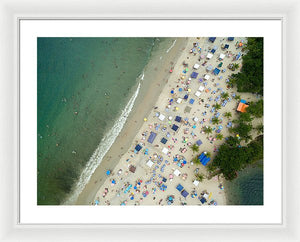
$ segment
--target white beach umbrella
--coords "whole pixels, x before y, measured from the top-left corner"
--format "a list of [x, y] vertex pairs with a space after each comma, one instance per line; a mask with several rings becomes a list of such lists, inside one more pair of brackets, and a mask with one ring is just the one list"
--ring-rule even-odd
[[200, 97], [201, 93], [202, 92], [196, 91], [195, 94], [197, 97]]
[[204, 86], [201, 85], [198, 90], [201, 92], [204, 91], [205, 87], [204, 89]]
[[225, 54], [221, 53], [219, 57], [220, 60], [223, 60], [225, 56]]
[[168, 153], [168, 149], [164, 147], [162, 151], [165, 155], [166, 154]]
[[174, 174], [174, 175], [178, 176], [182, 173], [177, 169], [173, 172]]
[[193, 67], [194, 69], [198, 69], [200, 66], [200, 65], [196, 63]]
[[212, 53], [208, 53], [207, 56], [208, 59], [210, 59], [214, 56], [213, 55]]
[[146, 163], [147, 165], [147, 166], [151, 168], [152, 167], [154, 163], [150, 160]]
[[158, 118], [159, 118], [159, 120], [163, 121], [165, 118], [166, 117], [162, 114], [160, 114]]
[[209, 80], [210, 76], [211, 75], [206, 74], [204, 77], [205, 80]]

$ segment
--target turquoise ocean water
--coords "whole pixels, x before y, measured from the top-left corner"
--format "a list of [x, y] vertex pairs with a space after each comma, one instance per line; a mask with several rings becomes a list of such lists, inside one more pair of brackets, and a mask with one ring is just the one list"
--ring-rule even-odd
[[225, 185], [227, 199], [227, 203], [231, 205], [264, 205], [264, 190], [263, 169], [262, 162], [260, 162], [254, 166], [246, 168], [238, 173], [238, 177], [230, 182], [226, 182]]
[[[38, 87], [37, 91], [38, 101], [38, 124], [37, 131], [38, 149], [37, 153], [38, 171], [37, 203], [40, 205], [49, 204], [53, 205], [61, 203], [79, 177], [87, 162], [99, 144], [105, 134], [113, 125], [137, 90], [139, 78], [142, 74], [143, 69], [149, 60], [158, 40], [153, 38], [38, 38], [37, 42], [38, 52]], [[165, 41], [161, 38], [159, 42]]]

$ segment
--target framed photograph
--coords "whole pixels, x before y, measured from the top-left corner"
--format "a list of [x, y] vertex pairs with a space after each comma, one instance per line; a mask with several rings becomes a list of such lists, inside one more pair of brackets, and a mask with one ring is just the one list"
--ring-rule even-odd
[[[291, 84], [289, 75], [295, 76], [296, 69], [290, 61], [295, 59], [295, 50], [288, 50], [300, 36], [289, 39], [298, 21], [297, 10], [299, 6], [294, 4], [293, 11], [278, 1], [281, 11], [259, 16], [247, 12], [247, 18], [233, 14], [201, 17], [188, 15], [163, 18], [153, 9], [153, 16], [136, 16], [127, 9], [126, 15], [105, 15], [112, 6], [107, 5], [99, 15], [68, 17], [75, 9], [71, 8], [67, 14], [57, 17], [50, 11], [41, 16], [30, 15], [21, 4], [5, 4], [4, 18], [10, 19], [10, 26], [4, 27], [6, 48], [2, 46], [5, 59], [4, 79], [12, 81], [3, 83], [3, 96], [7, 105], [2, 109], [9, 114], [2, 127], [8, 127], [4, 132], [3, 153], [11, 163], [1, 163], [4, 178], [3, 193], [6, 200], [1, 199], [1, 209], [4, 215], [1, 222], [3, 240], [63, 240], [67, 237], [72, 240], [101, 238], [105, 240], [132, 240], [132, 233], [136, 234], [136, 240], [146, 240], [143, 235], [150, 231], [157, 231], [152, 240], [198, 239], [200, 229], [204, 239], [210, 241], [212, 232], [214, 239], [240, 241], [246, 237], [256, 241], [262, 238], [280, 241], [299, 241], [299, 234], [295, 229], [300, 222], [293, 210], [297, 211], [297, 193], [291, 191], [299, 181], [296, 172], [296, 149], [290, 148], [296, 145], [295, 133], [286, 127], [297, 127], [296, 121], [287, 117], [289, 108], [297, 94], [292, 95], [297, 84]], [[248, 3], [250, 11], [253, 3]], [[51, 230], [60, 231], [56, 235]]]

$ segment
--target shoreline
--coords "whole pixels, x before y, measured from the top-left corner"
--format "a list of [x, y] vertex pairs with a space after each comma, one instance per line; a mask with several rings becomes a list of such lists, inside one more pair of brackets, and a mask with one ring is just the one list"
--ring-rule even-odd
[[[169, 71], [170, 67], [174, 65], [179, 58], [183, 49], [187, 47], [188, 41], [186, 38], [177, 38], [172, 48], [168, 52], [162, 53], [165, 55], [157, 55], [160, 53], [152, 53], [156, 55], [151, 57], [144, 70], [144, 80], [141, 80], [141, 86], [139, 94], [135, 101], [134, 106], [125, 123], [120, 133], [113, 144], [103, 158], [83, 190], [77, 198], [76, 205], [87, 205], [91, 203], [97, 192], [106, 179], [106, 170], [113, 170], [117, 165], [122, 157], [130, 147], [134, 138], [141, 127], [143, 123], [143, 118], [148, 116], [161, 92], [162, 88], [167, 84], [167, 80], [170, 75]], [[165, 62], [162, 68], [157, 66], [157, 60], [161, 60]], [[153, 74], [150, 77], [149, 74]], [[152, 80], [155, 80], [154, 84]]]

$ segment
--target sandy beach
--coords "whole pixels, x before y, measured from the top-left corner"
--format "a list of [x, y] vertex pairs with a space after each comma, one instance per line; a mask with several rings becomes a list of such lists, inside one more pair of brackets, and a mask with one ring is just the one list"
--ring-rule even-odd
[[[238, 93], [236, 88], [227, 89], [226, 81], [231, 74], [238, 72], [241, 66], [241, 57], [237, 60], [236, 55], [243, 54], [237, 44], [245, 42], [247, 38], [235, 38], [233, 42], [225, 38], [216, 38], [213, 44], [207, 37], [199, 38], [182, 38], [177, 40], [173, 48], [163, 56], [164, 60], [163, 65], [157, 66], [155, 62], [149, 64], [145, 72], [144, 85], [136, 101], [135, 106], [119, 136], [106, 155], [75, 203], [81, 205], [207, 205], [226, 205], [226, 187], [221, 186], [224, 182], [222, 177], [215, 176], [209, 179], [207, 169], [201, 164], [195, 164], [191, 161], [196, 155], [190, 147], [198, 141], [202, 142], [197, 153], [210, 152], [212, 160], [218, 148], [225, 140], [216, 140], [217, 130], [225, 137], [229, 136], [228, 123], [236, 118], [238, 101], [232, 97], [239, 95], [248, 102], [257, 100], [257, 96], [249, 93]], [[212, 106], [216, 103], [223, 104], [220, 96], [223, 91], [228, 92], [229, 96], [226, 104], [222, 105], [220, 110], [212, 110]], [[219, 115], [220, 124], [213, 125], [210, 120], [214, 115]], [[227, 68], [232, 63], [238, 63], [240, 67], [233, 72]], [[213, 128], [213, 133], [208, 135], [203, 132], [205, 125]], [[204, 175], [204, 179], [201, 183], [195, 178], [196, 173]], [[154, 142], [147, 142], [152, 131], [155, 135]], [[255, 126], [263, 121], [255, 118], [252, 125]], [[227, 118], [223, 115], [227, 112], [231, 112], [233, 117]], [[221, 73], [216, 74], [212, 73], [218, 67]], [[139, 151], [135, 150], [138, 144], [141, 149]], [[206, 198], [204, 203], [198, 198]], [[257, 136], [253, 131], [253, 137]], [[228, 47], [224, 48], [227, 43]], [[197, 73], [192, 76], [193, 72]]]

